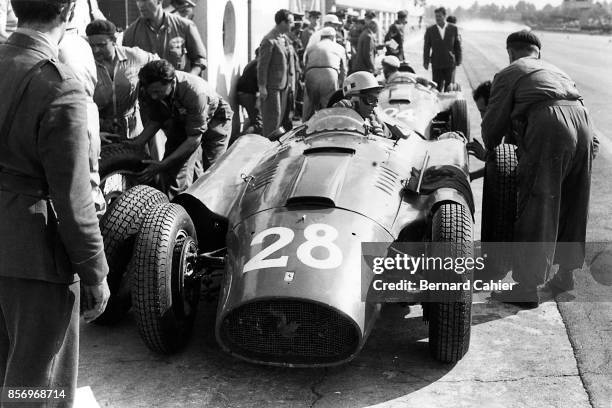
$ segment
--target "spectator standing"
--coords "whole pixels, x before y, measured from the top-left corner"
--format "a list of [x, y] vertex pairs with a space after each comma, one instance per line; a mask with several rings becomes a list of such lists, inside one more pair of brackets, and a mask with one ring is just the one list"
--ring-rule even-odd
[[301, 41], [303, 46], [306, 47], [309, 42], [310, 38], [312, 34], [320, 29], [321, 12], [316, 10], [312, 10], [308, 12], [308, 17], [309, 23], [307, 27], [303, 31], [301, 35]]
[[13, 9], [21, 24], [5, 45], [0, 45], [0, 94], [4, 97], [0, 109], [0, 272], [0, 384], [3, 388], [3, 397], [11, 389], [39, 388], [65, 391], [65, 400], [53, 406], [71, 407], [75, 395], [78, 369], [79, 305], [83, 300], [85, 321], [90, 322], [103, 313], [110, 294], [106, 280], [108, 268], [91, 194], [89, 175], [86, 100], [83, 88], [70, 68], [58, 62], [59, 44], [74, 9], [72, 0], [13, 1]]
[[[551, 64], [540, 59], [541, 42], [536, 35], [528, 31], [520, 31], [508, 35], [506, 47], [511, 64], [494, 76], [488, 107], [482, 121], [482, 137], [488, 150], [494, 149], [504, 135], [514, 134], [516, 138], [518, 165], [517, 191], [518, 201], [514, 235], [515, 242], [531, 244], [521, 247], [514, 257], [512, 276], [518, 284], [510, 291], [493, 293], [492, 298], [528, 308], [537, 307], [539, 301], [537, 286], [545, 282], [551, 263], [559, 263], [559, 270], [546, 285], [555, 292], [574, 289], [573, 270], [581, 268], [584, 261], [593, 150], [593, 133], [588, 113], [582, 102], [580, 93], [569, 76]], [[556, 248], [555, 243], [568, 243], [565, 247]]]
[[123, 36], [122, 45], [128, 47], [138, 47], [148, 52], [156, 54], [161, 58], [170, 62], [176, 70], [189, 72], [195, 75], [199, 75], [206, 69], [207, 63], [206, 50], [196, 27], [193, 22], [178, 15], [165, 12], [162, 8], [162, 0], [136, 0], [137, 5], [141, 16], [127, 28]]
[[396, 56], [401, 61], [405, 60], [404, 49], [404, 32], [407, 22], [408, 12], [404, 10], [400, 10], [397, 14], [397, 19], [390, 27], [384, 39], [386, 47], [386, 55]]
[[287, 9], [280, 9], [275, 15], [276, 26], [262, 39], [260, 46], [260, 54], [258, 62], [257, 74], [263, 122], [263, 135], [267, 137], [273, 132], [280, 127], [286, 117], [286, 113], [288, 105], [288, 95], [295, 77], [295, 59], [290, 42], [287, 35], [293, 23], [293, 15]]
[[260, 111], [258, 107], [257, 98], [258, 87], [257, 76], [257, 59], [259, 55], [259, 49], [255, 49], [256, 58], [249, 62], [245, 67], [242, 74], [238, 80], [237, 85], [237, 100], [238, 104], [246, 109], [249, 120], [244, 129], [243, 132], [250, 128], [252, 129], [250, 133], [262, 134], [262, 120]]
[[449, 23], [454, 24], [456, 25], [457, 23], [457, 18], [454, 16], [453, 15], [449, 15], [446, 20], [448, 24]]
[[0, 44], [6, 42], [9, 36], [16, 30], [17, 26], [17, 19], [13, 11], [12, 6], [10, 0], [0, 0]]
[[373, 19], [367, 23], [366, 28], [360, 36], [358, 44], [357, 51], [352, 70], [356, 72], [359, 71], [366, 71], [373, 74], [375, 71], [375, 59], [377, 52], [377, 36], [379, 28], [377, 20]]
[[[328, 27], [334, 28], [336, 31], [336, 42], [344, 47], [343, 32], [342, 34], [338, 33], [342, 26], [342, 23], [338, 17], [334, 14], [326, 14], [323, 19], [323, 28]], [[320, 41], [321, 37], [321, 29], [319, 29], [310, 37], [309, 41], [306, 46], [306, 50], [312, 46]]]
[[105, 20], [96, 20], [87, 26], [86, 31], [88, 40], [94, 56], [98, 82], [93, 97], [99, 111], [99, 119], [101, 131], [120, 135], [124, 138], [132, 138], [138, 135], [142, 129], [138, 117], [139, 111], [137, 102], [138, 98], [138, 73], [143, 66], [150, 61], [158, 59], [156, 55], [144, 51], [136, 47], [131, 48], [122, 46], [116, 44], [116, 27], [112, 22]]
[[365, 19], [354, 19], [354, 20], [349, 30], [349, 35], [348, 35], [351, 48], [350, 57], [349, 67], [349, 71], [352, 72], [354, 63], [356, 57], [359, 39], [360, 35], [365, 29]]
[[454, 81], [456, 67], [462, 64], [462, 52], [461, 39], [456, 26], [445, 21], [447, 11], [443, 8], [437, 8], [435, 12], [436, 23], [426, 29], [424, 40], [423, 65], [424, 69], [428, 71], [430, 63], [432, 70], [432, 80], [438, 84], [438, 90], [442, 91]]
[[346, 53], [343, 47], [335, 42], [336, 34], [335, 30], [330, 27], [325, 27], [321, 33], [321, 41], [308, 49], [305, 55], [305, 85], [306, 91], [303, 116], [303, 121], [308, 120], [316, 110], [326, 107], [330, 97], [336, 89], [340, 88], [347, 71]]
[[167, 137], [164, 156], [161, 161], [153, 160], [148, 161], [149, 166], [139, 174], [139, 181], [149, 183], [158, 173], [162, 178], [162, 188], [171, 199], [189, 187], [194, 182], [194, 175], [198, 171], [197, 163], [203, 156], [206, 160], [205, 167], [212, 165], [227, 148], [231, 131], [231, 122], [233, 113], [228, 103], [221, 98], [203, 78], [177, 70], [168, 62], [162, 59], [147, 63], [139, 72], [139, 81], [140, 85], [139, 100], [145, 128], [139, 136], [128, 142], [143, 146], [162, 128]]

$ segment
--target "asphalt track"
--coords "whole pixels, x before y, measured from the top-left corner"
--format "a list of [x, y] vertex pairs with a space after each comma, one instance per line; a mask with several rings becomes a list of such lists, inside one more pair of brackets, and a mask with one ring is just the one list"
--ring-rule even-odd
[[[186, 350], [174, 356], [160, 356], [149, 351], [139, 338], [134, 319], [130, 316], [114, 328], [83, 324], [81, 331], [80, 406], [130, 407], [367, 407], [527, 407], [612, 407], [612, 303], [600, 301], [609, 299], [610, 287], [598, 283], [586, 272], [579, 276], [579, 288], [565, 297], [573, 302], [549, 300], [535, 310], [525, 311], [488, 300], [487, 292], [477, 294], [473, 310], [472, 340], [469, 353], [457, 365], [443, 365], [432, 360], [427, 353], [427, 327], [421, 320], [421, 307], [404, 308], [397, 305], [387, 306], [361, 355], [345, 366], [323, 369], [289, 369], [265, 367], [241, 362], [223, 353], [215, 342], [213, 328], [215, 303], [202, 301], [193, 339]], [[573, 37], [545, 32], [542, 36], [545, 53], [575, 79], [604, 136], [612, 124], [612, 116], [606, 108], [612, 89], [609, 75], [610, 49], [607, 37]], [[488, 78], [507, 63], [504, 47], [505, 32], [464, 32], [466, 52], [464, 67], [456, 75], [468, 97], [473, 135], [479, 136], [479, 116], [469, 96], [470, 85]], [[604, 148], [594, 166], [589, 240], [612, 241], [609, 177], [612, 173], [612, 152]], [[612, 252], [604, 249], [591, 253], [602, 281], [612, 266]], [[408, 58], [421, 73], [421, 43], [419, 34], [408, 42]], [[482, 182], [472, 183], [478, 207], [481, 199]], [[477, 238], [480, 217], [477, 213]]]

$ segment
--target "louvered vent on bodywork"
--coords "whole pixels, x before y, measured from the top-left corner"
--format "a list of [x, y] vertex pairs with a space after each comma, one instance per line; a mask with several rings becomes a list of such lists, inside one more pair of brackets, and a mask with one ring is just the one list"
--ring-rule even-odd
[[278, 168], [278, 161], [273, 161], [259, 172], [257, 174], [253, 180], [249, 185], [248, 191], [254, 191], [259, 189], [265, 186], [270, 183], [274, 178], [277, 172]]
[[378, 176], [375, 183], [375, 186], [392, 196], [394, 195], [398, 188], [400, 183], [399, 176], [396, 172], [384, 166], [380, 166], [378, 172]]

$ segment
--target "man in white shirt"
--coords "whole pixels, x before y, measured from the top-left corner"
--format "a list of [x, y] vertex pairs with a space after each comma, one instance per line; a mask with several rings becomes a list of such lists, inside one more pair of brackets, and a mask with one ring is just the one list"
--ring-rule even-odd
[[423, 65], [425, 70], [429, 70], [429, 65], [431, 62], [432, 70], [432, 80], [438, 84], [438, 90], [443, 91], [454, 81], [455, 69], [461, 64], [462, 56], [461, 39], [459, 35], [457, 27], [453, 24], [446, 22], [446, 11], [443, 7], [435, 10], [436, 23], [426, 29], [424, 40]]
[[334, 28], [330, 27], [326, 27], [319, 31], [321, 40], [306, 50], [304, 58], [305, 60], [305, 89], [306, 89], [303, 113], [303, 121], [307, 120], [313, 115], [316, 110], [326, 107], [330, 97], [341, 85], [347, 70], [347, 65], [346, 54], [344, 48], [335, 42], [336, 32]]

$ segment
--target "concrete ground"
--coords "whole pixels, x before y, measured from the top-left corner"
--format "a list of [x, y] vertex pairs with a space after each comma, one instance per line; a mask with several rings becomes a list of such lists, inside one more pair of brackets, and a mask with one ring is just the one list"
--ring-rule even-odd
[[[109, 407], [382, 407], [599, 407], [612, 408], [612, 347], [610, 287], [595, 282], [591, 274], [585, 273], [578, 277], [579, 287], [564, 300], [574, 297], [573, 303], [549, 300], [536, 309], [527, 311], [488, 300], [487, 292], [475, 294], [471, 343], [469, 353], [456, 365], [440, 364], [429, 357], [427, 346], [427, 327], [422, 320], [420, 307], [385, 306], [381, 317], [361, 354], [353, 361], [340, 367], [321, 369], [290, 369], [266, 367], [241, 362], [223, 353], [215, 342], [213, 328], [215, 303], [202, 302], [193, 337], [186, 350], [174, 356], [160, 356], [149, 351], [140, 339], [132, 316], [113, 328], [83, 324], [81, 332], [81, 356], [79, 384], [83, 393], [82, 405]], [[468, 97], [473, 135], [479, 137], [479, 117], [469, 95], [471, 85], [484, 79], [503, 66], [503, 41], [507, 33], [465, 33], [466, 57], [463, 69], [458, 70], [457, 77]], [[610, 241], [609, 179], [611, 152], [603, 151], [594, 168], [590, 234], [590, 240]], [[612, 260], [612, 252], [604, 246], [589, 254], [600, 282], [608, 279]], [[422, 62], [420, 36], [408, 43], [408, 58], [416, 69]], [[552, 56], [557, 38], [547, 33], [542, 40]], [[472, 183], [479, 209], [481, 200], [482, 181]], [[600, 86], [612, 90], [609, 78]], [[585, 95], [586, 102], [602, 99]], [[611, 117], [608, 111], [601, 111], [606, 119]], [[477, 213], [477, 238], [480, 217]]]

